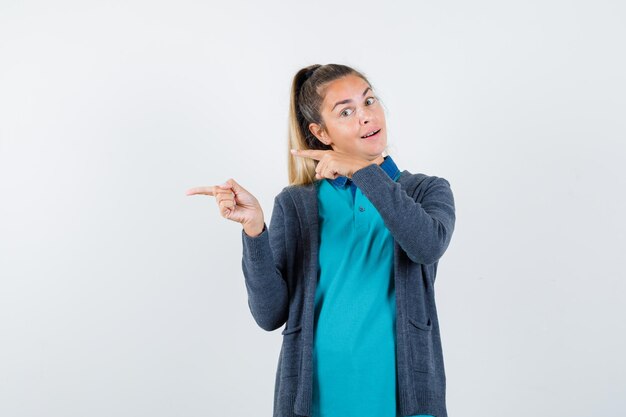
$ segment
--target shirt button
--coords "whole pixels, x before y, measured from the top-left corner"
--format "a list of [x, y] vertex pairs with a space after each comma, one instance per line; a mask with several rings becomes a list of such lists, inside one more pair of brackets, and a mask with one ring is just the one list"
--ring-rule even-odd
[[360, 206], [359, 209], [359, 211], [363, 212], [365, 210], [364, 207]]

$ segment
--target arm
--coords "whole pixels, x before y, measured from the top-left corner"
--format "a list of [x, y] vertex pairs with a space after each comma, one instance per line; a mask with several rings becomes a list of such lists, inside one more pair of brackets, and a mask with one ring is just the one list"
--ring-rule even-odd
[[287, 285], [283, 277], [286, 263], [285, 230], [284, 212], [277, 196], [274, 201], [274, 207], [269, 229], [264, 222], [263, 231], [257, 236], [250, 236], [242, 229], [242, 239], [243, 247], [242, 266], [248, 297], [248, 305], [253, 316], [258, 325], [265, 330], [269, 331], [277, 329], [286, 322], [288, 313], [288, 292]]
[[438, 261], [449, 245], [455, 224], [455, 207], [453, 195], [448, 181], [440, 177], [435, 178], [429, 185], [421, 203], [417, 202], [402, 189], [400, 183], [396, 182], [377, 164], [371, 164], [354, 172], [352, 176], [353, 181], [378, 210], [386, 226], [395, 239], [413, 262], [424, 264], [430, 264]]

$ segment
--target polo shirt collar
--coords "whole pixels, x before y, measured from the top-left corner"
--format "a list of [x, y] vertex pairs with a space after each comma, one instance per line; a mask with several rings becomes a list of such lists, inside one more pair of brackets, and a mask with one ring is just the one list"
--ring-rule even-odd
[[[394, 179], [400, 171], [390, 155], [387, 155], [384, 160], [379, 166], [388, 174], [390, 178]], [[352, 180], [345, 176], [339, 176], [334, 179], [328, 179], [332, 184], [338, 187], [343, 187]]]

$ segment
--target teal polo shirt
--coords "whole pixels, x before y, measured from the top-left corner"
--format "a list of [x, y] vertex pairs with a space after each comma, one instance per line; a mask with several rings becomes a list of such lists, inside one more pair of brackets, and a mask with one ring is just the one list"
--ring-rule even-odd
[[[397, 417], [396, 396], [396, 306], [393, 270], [394, 240], [377, 210], [348, 177], [340, 176], [333, 180], [325, 179], [316, 182], [319, 213], [319, 270], [315, 301], [315, 324], [313, 354], [313, 390], [312, 417]], [[390, 155], [386, 156], [380, 167], [396, 182], [401, 173]], [[433, 417], [426, 415], [415, 415], [412, 417]]]

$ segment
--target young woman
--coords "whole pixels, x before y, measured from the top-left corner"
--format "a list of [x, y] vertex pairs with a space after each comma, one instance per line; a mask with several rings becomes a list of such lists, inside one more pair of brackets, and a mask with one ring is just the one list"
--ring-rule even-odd
[[387, 138], [384, 109], [367, 78], [355, 69], [339, 64], [309, 66], [298, 71], [292, 82], [289, 141], [289, 184], [276, 196], [269, 229], [257, 199], [232, 178], [220, 185], [189, 189], [188, 194], [214, 195], [222, 216], [242, 224], [242, 265], [251, 313], [260, 327], [270, 332], [285, 324], [275, 383], [274, 416], [348, 417], [447, 416], [445, 396], [446, 382], [434, 288], [438, 261], [449, 245], [455, 224], [454, 198], [448, 181], [441, 177], [400, 171], [391, 156], [386, 154]]

